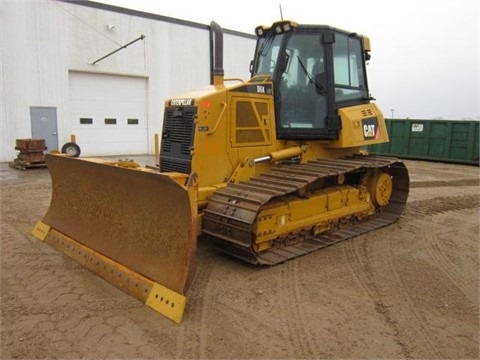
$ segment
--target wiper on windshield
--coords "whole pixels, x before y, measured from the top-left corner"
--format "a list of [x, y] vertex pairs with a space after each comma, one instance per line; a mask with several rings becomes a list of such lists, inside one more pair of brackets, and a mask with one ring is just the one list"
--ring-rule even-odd
[[301, 67], [308, 78], [310, 82], [311, 83], [315, 82], [314, 81], [313, 77], [307, 70], [305, 66], [298, 55], [296, 56], [298, 60]]

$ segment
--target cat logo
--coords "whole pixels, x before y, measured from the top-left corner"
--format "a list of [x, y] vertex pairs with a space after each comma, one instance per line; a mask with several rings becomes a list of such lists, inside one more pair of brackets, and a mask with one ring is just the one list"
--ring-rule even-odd
[[363, 136], [365, 140], [370, 140], [379, 138], [379, 135], [378, 122], [376, 117], [374, 118], [363, 119], [362, 122]]

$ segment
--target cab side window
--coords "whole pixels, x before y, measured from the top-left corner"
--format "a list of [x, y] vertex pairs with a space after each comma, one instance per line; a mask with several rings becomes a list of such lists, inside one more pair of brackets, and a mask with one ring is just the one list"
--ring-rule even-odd
[[337, 33], [335, 41], [333, 45], [334, 65], [335, 98], [337, 102], [345, 101], [349, 101], [368, 98], [365, 73], [363, 66], [363, 54], [361, 46], [361, 39], [354, 37], [350, 37], [344, 34]]

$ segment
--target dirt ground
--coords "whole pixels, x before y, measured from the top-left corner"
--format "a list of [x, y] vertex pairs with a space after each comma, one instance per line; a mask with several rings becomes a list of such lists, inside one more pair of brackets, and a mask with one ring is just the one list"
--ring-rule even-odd
[[[177, 325], [111, 285], [30, 235], [31, 227], [46, 213], [50, 198], [50, 179], [47, 169], [22, 171], [9, 168], [6, 163], [0, 164], [1, 204], [1, 359], [47, 358], [52, 359], [252, 359], [371, 358], [406, 359], [479, 359], [479, 237], [480, 171], [478, 167], [405, 160], [410, 172], [411, 190], [405, 214], [395, 224], [270, 268], [256, 268], [216, 252], [204, 241], [199, 241], [197, 259], [198, 267], [197, 276], [188, 294], [188, 301], [183, 323]], [[147, 164], [154, 165], [156, 160], [147, 156]]]

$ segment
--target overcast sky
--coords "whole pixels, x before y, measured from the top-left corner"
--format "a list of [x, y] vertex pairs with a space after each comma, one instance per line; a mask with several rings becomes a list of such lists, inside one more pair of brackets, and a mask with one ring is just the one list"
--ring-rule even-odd
[[280, 4], [284, 18], [301, 23], [330, 25], [370, 36], [372, 50], [372, 59], [368, 67], [370, 92], [387, 117], [404, 118], [425, 119], [442, 118], [446, 120], [471, 119], [480, 119], [480, 0], [404, 0], [400, 1], [372, 0], [197, 0], [156, 1], [152, 0], [95, 0], [100, 2], [205, 24], [215, 21], [225, 28], [253, 34], [255, 26], [263, 24], [269, 24], [280, 19]]

